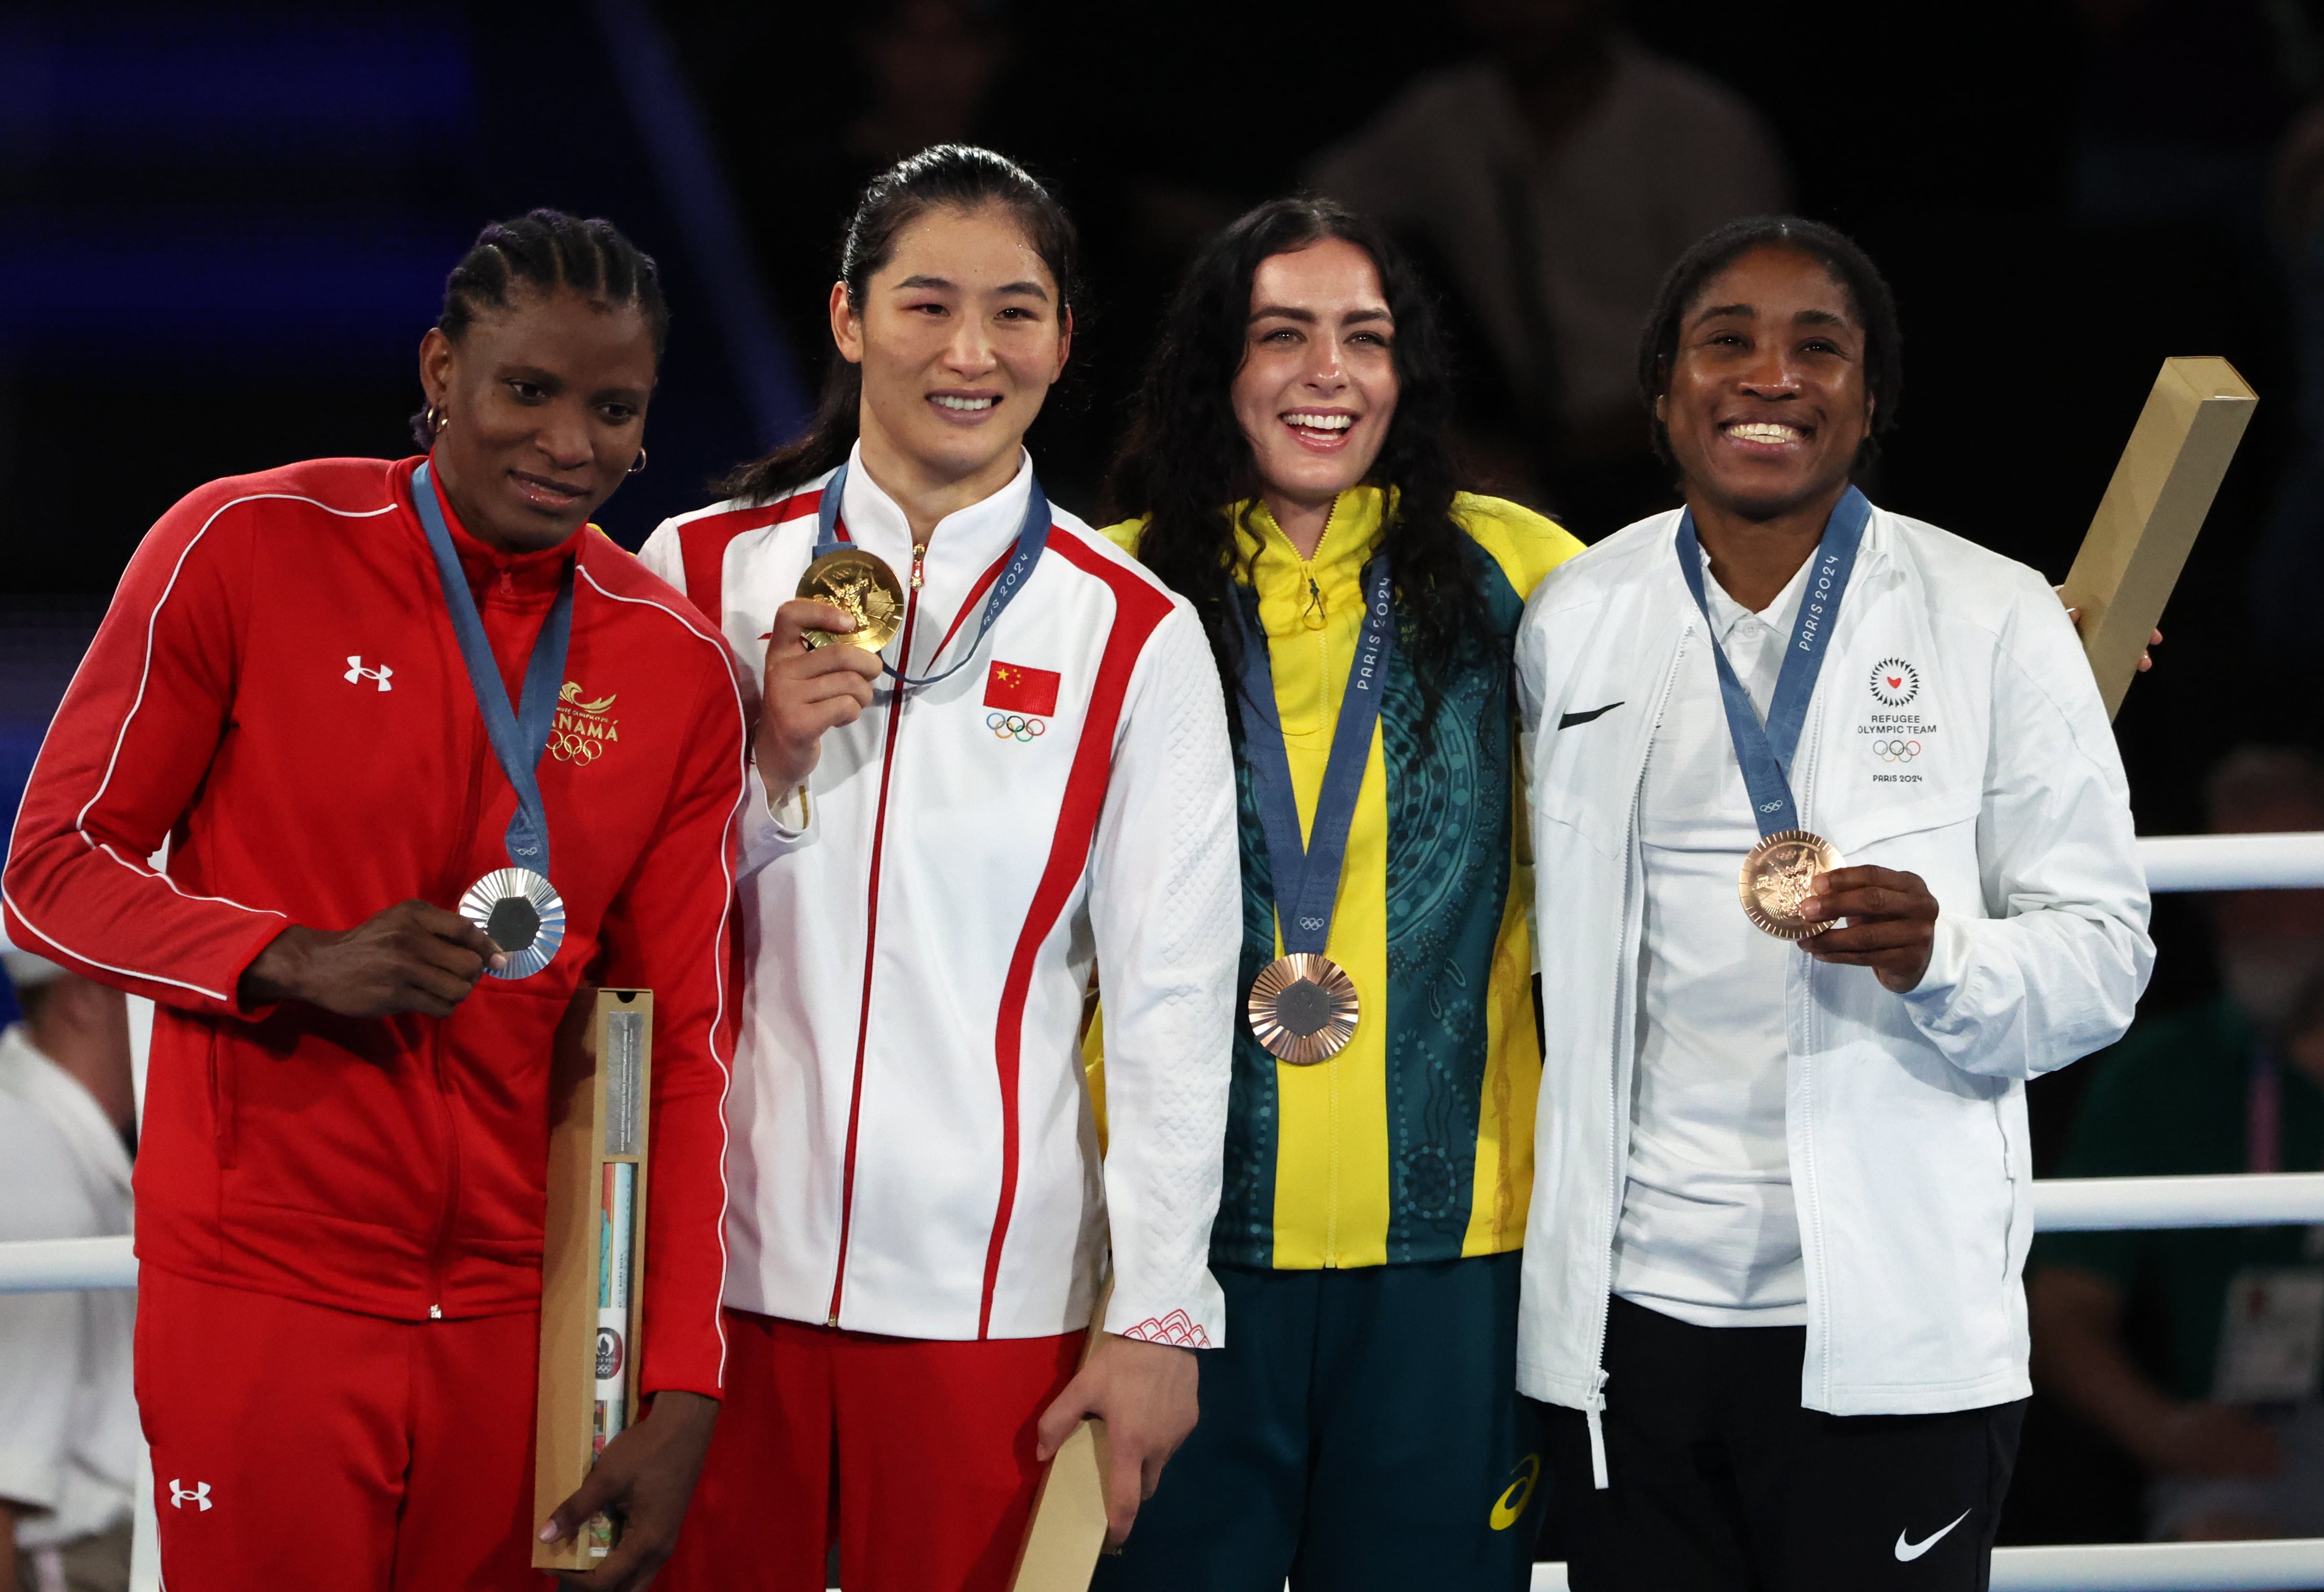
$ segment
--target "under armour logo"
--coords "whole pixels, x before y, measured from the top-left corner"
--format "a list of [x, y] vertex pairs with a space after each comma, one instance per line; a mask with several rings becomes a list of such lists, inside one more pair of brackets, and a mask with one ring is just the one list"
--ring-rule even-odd
[[200, 1512], [208, 1512], [214, 1506], [209, 1497], [210, 1484], [199, 1481], [190, 1489], [183, 1487], [179, 1479], [173, 1477], [170, 1484], [173, 1508], [182, 1509], [188, 1502], [193, 1502]]
[[376, 681], [378, 691], [384, 692], [391, 690], [392, 669], [383, 663], [375, 668], [365, 668], [359, 654], [347, 657], [348, 667], [343, 677], [349, 684], [357, 684], [367, 679]]

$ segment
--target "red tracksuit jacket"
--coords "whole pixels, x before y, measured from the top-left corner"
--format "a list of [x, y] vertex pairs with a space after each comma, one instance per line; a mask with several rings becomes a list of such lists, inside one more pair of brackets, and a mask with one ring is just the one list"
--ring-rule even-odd
[[[396, 1319], [526, 1311], [539, 1300], [550, 1037], [580, 981], [650, 987], [656, 1001], [643, 1388], [720, 1391], [724, 1100], [735, 1007], [727, 960], [734, 825], [745, 782], [742, 701], [724, 644], [686, 601], [594, 529], [549, 551], [508, 556], [453, 531], [512, 699], [566, 562], [579, 558], [566, 683], [550, 746], [538, 766], [567, 933], [549, 967], [521, 982], [485, 977], [449, 1018], [344, 1019], [300, 1003], [253, 1010], [237, 1000], [239, 975], [289, 923], [343, 930], [409, 897], [452, 909], [468, 883], [507, 862], [502, 842], [515, 801], [486, 738], [410, 491], [416, 461], [327, 459], [209, 484], [172, 508], [143, 541], [49, 732], [25, 794], [5, 875], [5, 928], [16, 943], [158, 1004], [136, 1187], [140, 1260], [197, 1279]], [[167, 876], [145, 864], [167, 838]]]

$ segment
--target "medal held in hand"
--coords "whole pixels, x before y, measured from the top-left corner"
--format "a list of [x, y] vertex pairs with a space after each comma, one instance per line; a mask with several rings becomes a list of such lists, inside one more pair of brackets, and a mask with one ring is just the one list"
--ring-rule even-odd
[[[899, 631], [907, 607], [904, 589], [890, 568], [879, 557], [844, 539], [838, 517], [850, 467], [843, 464], [824, 485], [818, 506], [818, 530], [812, 560], [798, 585], [797, 597], [824, 601], [848, 613], [857, 623], [853, 633], [807, 631], [803, 637], [810, 650], [840, 642], [879, 653]], [[882, 660], [882, 670], [902, 687], [924, 688], [953, 676], [974, 656], [981, 643], [1027, 581], [1044, 551], [1053, 514], [1037, 477], [1029, 481], [1027, 508], [1010, 558], [994, 581], [978, 628], [951, 667], [921, 680], [908, 676]]]
[[881, 651], [900, 629], [904, 609], [904, 591], [893, 570], [880, 558], [853, 545], [845, 545], [814, 559], [798, 582], [798, 597], [823, 601], [850, 615], [857, 627], [849, 633], [807, 630], [804, 637], [810, 649], [838, 642], [875, 653]]
[[1241, 708], [1252, 787], [1266, 833], [1283, 955], [1260, 970], [1248, 995], [1247, 1018], [1254, 1036], [1269, 1053], [1292, 1065], [1313, 1065], [1335, 1056], [1352, 1040], [1361, 1014], [1358, 989], [1349, 975], [1324, 955], [1349, 834], [1376, 727], [1393, 642], [1390, 573], [1385, 555], [1375, 557], [1365, 571], [1366, 615], [1337, 721], [1310, 832], [1304, 841], [1272, 680], [1267, 639], [1238, 595], [1231, 606], [1241, 629]]
[[512, 708], [441, 510], [429, 465], [423, 462], [412, 477], [413, 498], [435, 560], [448, 615], [493, 750], [517, 799], [504, 839], [510, 866], [490, 871], [469, 887], [458, 902], [459, 914], [485, 933], [506, 958], [503, 967], [487, 971], [501, 979], [521, 979], [546, 968], [560, 947], [566, 927], [566, 909], [549, 878], [549, 829], [535, 771], [551, 730], [566, 663], [574, 596], [574, 568], [568, 565], [527, 664], [521, 701]]
[[1738, 892], [1745, 912], [1758, 929], [1779, 939], [1797, 940], [1831, 925], [1811, 922], [1800, 914], [1803, 902], [1812, 893], [1812, 883], [1816, 874], [1831, 872], [1843, 865], [1840, 854], [1823, 838], [1803, 830], [1784, 830], [1764, 838], [1747, 856], [1738, 878]]
[[[1835, 847], [1801, 826], [1789, 780], [1791, 764], [1870, 512], [1869, 502], [1851, 486], [1836, 504], [1814, 553], [1765, 724], [1712, 634], [1711, 641], [1730, 737], [1762, 838], [1747, 856], [1738, 875], [1738, 893], [1745, 914], [1761, 931], [1794, 941], [1839, 925], [1835, 920], [1811, 923], [1800, 912], [1816, 875], [1845, 865]], [[1689, 589], [1710, 628], [1702, 557], [1691, 511], [1682, 513], [1675, 549]]]
[[471, 885], [457, 905], [461, 916], [481, 930], [508, 958], [507, 966], [493, 974], [503, 978], [521, 978], [545, 968], [561, 943], [565, 927], [565, 907], [560, 898], [546, 878], [527, 869], [512, 867], [492, 871]]

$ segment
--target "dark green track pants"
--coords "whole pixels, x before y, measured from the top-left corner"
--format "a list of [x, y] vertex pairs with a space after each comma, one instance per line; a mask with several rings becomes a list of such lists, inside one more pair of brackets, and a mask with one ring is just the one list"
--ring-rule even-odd
[[1226, 1295], [1226, 1347], [1201, 1353], [1201, 1421], [1167, 1467], [1120, 1554], [1102, 1559], [1093, 1592], [1280, 1592], [1287, 1577], [1296, 1592], [1522, 1591], [1545, 1507], [1540, 1419], [1514, 1389], [1519, 1254], [1447, 1262], [1316, 1272], [1213, 1267]]

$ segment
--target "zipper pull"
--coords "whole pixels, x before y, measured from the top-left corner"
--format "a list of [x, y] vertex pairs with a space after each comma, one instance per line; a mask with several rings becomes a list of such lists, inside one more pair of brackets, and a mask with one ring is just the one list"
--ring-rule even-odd
[[1302, 613], [1302, 622], [1309, 630], [1319, 630], [1324, 627], [1326, 621], [1324, 600], [1315, 579], [1311, 573], [1307, 581], [1310, 596], [1309, 605]]
[[913, 560], [909, 584], [914, 592], [921, 589], [924, 584], [924, 560], [927, 549], [925, 544], [916, 544], [913, 549]]

